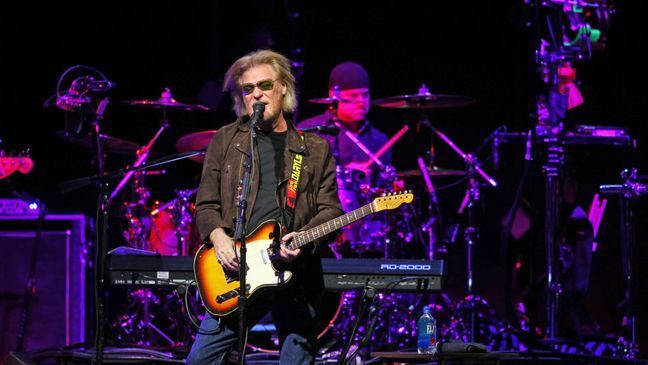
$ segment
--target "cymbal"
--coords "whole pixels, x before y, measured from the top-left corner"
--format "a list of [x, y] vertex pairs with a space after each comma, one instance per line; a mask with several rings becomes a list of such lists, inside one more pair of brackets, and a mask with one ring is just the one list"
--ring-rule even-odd
[[353, 100], [338, 98], [336, 99], [327, 97], [325, 98], [319, 98], [309, 99], [308, 102], [318, 104], [322, 104], [329, 105], [334, 103], [334, 101], [343, 102], [354, 102]]
[[[435, 165], [432, 169], [428, 167], [428, 172], [431, 177], [437, 176], [461, 176], [466, 174], [466, 171], [463, 170], [449, 169], [437, 167]], [[423, 175], [420, 169], [414, 169], [412, 170], [402, 170], [397, 172], [398, 176], [403, 178], [412, 177], [419, 177]]]
[[389, 97], [375, 100], [372, 104], [380, 107], [400, 109], [436, 109], [458, 107], [473, 104], [476, 100], [470, 97], [455, 95], [435, 94], [429, 93], [422, 93]]
[[[178, 151], [182, 153], [198, 151], [206, 149], [211, 141], [217, 130], [209, 130], [205, 131], [197, 132], [185, 135], [178, 139], [176, 143], [176, 147]], [[191, 160], [202, 164], [204, 161], [204, 155], [199, 155], [188, 158]]]
[[[137, 143], [103, 134], [101, 136], [104, 151], [110, 153], [120, 155], [134, 155], [140, 147]], [[54, 131], [55, 136], [56, 136], [64, 141], [87, 148], [94, 148], [92, 133], [83, 137], [78, 138], [70, 134], [64, 130]]]
[[131, 100], [119, 101], [119, 103], [130, 105], [141, 106], [160, 109], [176, 109], [190, 111], [207, 111], [210, 109], [204, 105], [196, 104], [191, 104], [183, 103], [179, 102], [172, 98], [169, 99], [159, 98], [160, 99], [152, 100], [143, 99], [139, 100]]
[[204, 105], [198, 104], [193, 104], [183, 103], [179, 102], [173, 98], [172, 94], [169, 88], [165, 88], [165, 90], [161, 93], [161, 97], [155, 100], [149, 100], [145, 99], [137, 100], [131, 100], [117, 101], [120, 103], [128, 105], [142, 106], [146, 107], [162, 109], [177, 109], [191, 111], [207, 111], [210, 109]]

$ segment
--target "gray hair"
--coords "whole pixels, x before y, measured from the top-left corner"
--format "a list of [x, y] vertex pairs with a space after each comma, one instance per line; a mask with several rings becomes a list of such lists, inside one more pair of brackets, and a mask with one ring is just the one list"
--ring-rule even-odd
[[293, 112], [297, 105], [297, 101], [295, 83], [295, 78], [291, 72], [290, 61], [284, 56], [271, 50], [257, 50], [246, 55], [235, 61], [225, 74], [223, 91], [229, 91], [234, 102], [233, 111], [240, 117], [247, 114], [241, 89], [241, 80], [243, 73], [256, 66], [267, 64], [272, 68], [277, 75], [279, 80], [286, 86], [286, 93], [283, 98], [283, 103], [282, 110], [286, 112]]

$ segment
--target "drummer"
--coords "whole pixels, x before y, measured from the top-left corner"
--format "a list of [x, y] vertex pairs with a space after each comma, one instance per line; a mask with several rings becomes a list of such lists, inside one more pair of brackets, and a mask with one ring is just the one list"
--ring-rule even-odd
[[[307, 128], [337, 124], [341, 129], [335, 136], [321, 135], [329, 142], [336, 157], [338, 180], [338, 192], [343, 210], [348, 212], [368, 203], [375, 188], [387, 188], [388, 180], [380, 172], [380, 167], [375, 163], [366, 169], [359, 166], [371, 159], [347, 134], [348, 130], [357, 140], [373, 153], [379, 150], [388, 140], [385, 134], [373, 127], [367, 117], [370, 107], [370, 83], [368, 74], [364, 67], [356, 63], [346, 61], [337, 65], [330, 71], [328, 94], [330, 99], [335, 98], [339, 101], [336, 109], [334, 104], [324, 113], [298, 123], [298, 128]], [[342, 229], [339, 239], [340, 243], [359, 243], [363, 246], [368, 246], [368, 241], [375, 241], [372, 235], [383, 231], [382, 227], [385, 223], [378, 221], [362, 221]], [[384, 166], [391, 166], [391, 152], [388, 151], [379, 157]], [[346, 248], [338, 248], [337, 252], [343, 255]]]
[[[337, 121], [342, 128], [336, 136], [324, 136], [329, 142], [337, 159], [338, 166], [346, 167], [354, 167], [352, 163], [360, 163], [368, 161], [370, 157], [351, 139], [345, 134], [344, 129], [352, 132], [362, 144], [366, 146], [370, 151], [375, 152], [389, 140], [384, 133], [373, 127], [367, 118], [370, 108], [370, 82], [368, 74], [364, 67], [356, 63], [348, 61], [337, 65], [331, 71], [329, 76], [328, 93], [330, 98], [336, 97], [339, 101], [337, 108], [330, 108], [324, 113], [298, 123], [298, 128], [306, 128], [333, 124]], [[377, 164], [372, 164], [370, 171], [361, 171], [369, 176], [371, 181], [375, 183], [379, 169]], [[391, 153], [388, 151], [379, 158], [388, 167], [391, 163]]]

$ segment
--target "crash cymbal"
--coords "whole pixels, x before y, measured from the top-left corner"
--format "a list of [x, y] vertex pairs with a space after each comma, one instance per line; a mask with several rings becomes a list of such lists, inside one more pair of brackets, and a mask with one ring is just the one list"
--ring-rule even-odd
[[[177, 141], [176, 146], [177, 150], [182, 153], [198, 151], [206, 149], [211, 141], [217, 130], [208, 130], [206, 131], [196, 132], [183, 136]], [[191, 160], [202, 164], [204, 161], [204, 155], [199, 155], [188, 158]]]
[[[139, 145], [133, 142], [103, 134], [101, 136], [104, 151], [108, 153], [120, 155], [134, 155], [140, 147]], [[56, 136], [62, 140], [73, 144], [88, 148], [94, 148], [93, 140], [93, 136], [89, 134], [83, 137], [78, 138], [70, 134], [64, 130], [54, 131], [55, 136]]]
[[[428, 168], [428, 172], [430, 176], [434, 177], [435, 176], [461, 176], [466, 174], [466, 171], [462, 170], [449, 169], [437, 167], [432, 168]], [[410, 177], [419, 177], [423, 175], [420, 169], [414, 169], [412, 170], [403, 170], [397, 172], [398, 176], [403, 178]]]
[[[319, 98], [309, 99], [308, 102], [318, 104], [323, 104], [328, 105], [333, 104], [333, 103], [336, 99], [327, 97], [328, 98]], [[339, 102], [354, 102], [353, 100], [338, 98], [337, 98], [338, 103]]]
[[470, 97], [456, 95], [434, 94], [428, 93], [422, 93], [389, 97], [375, 100], [372, 105], [388, 108], [403, 109], [436, 109], [457, 107], [472, 104], [476, 100]]
[[140, 100], [128, 100], [118, 101], [118, 103], [129, 105], [140, 106], [161, 109], [172, 109], [192, 111], [207, 111], [210, 109], [204, 105], [196, 104], [191, 104], [183, 103], [179, 102], [173, 98], [171, 93], [167, 87], [162, 93], [160, 98], [153, 100], [142, 99]]

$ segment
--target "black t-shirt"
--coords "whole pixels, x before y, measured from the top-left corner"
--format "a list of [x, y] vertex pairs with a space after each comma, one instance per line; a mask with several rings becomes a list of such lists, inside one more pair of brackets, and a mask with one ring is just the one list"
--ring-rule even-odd
[[280, 219], [282, 215], [280, 205], [283, 202], [278, 202], [277, 194], [277, 190], [284, 168], [284, 154], [287, 132], [273, 132], [265, 133], [259, 130], [257, 133], [257, 144], [259, 159], [260, 183], [259, 188], [254, 205], [251, 217], [247, 225], [246, 234], [251, 233], [260, 224], [269, 219]]

